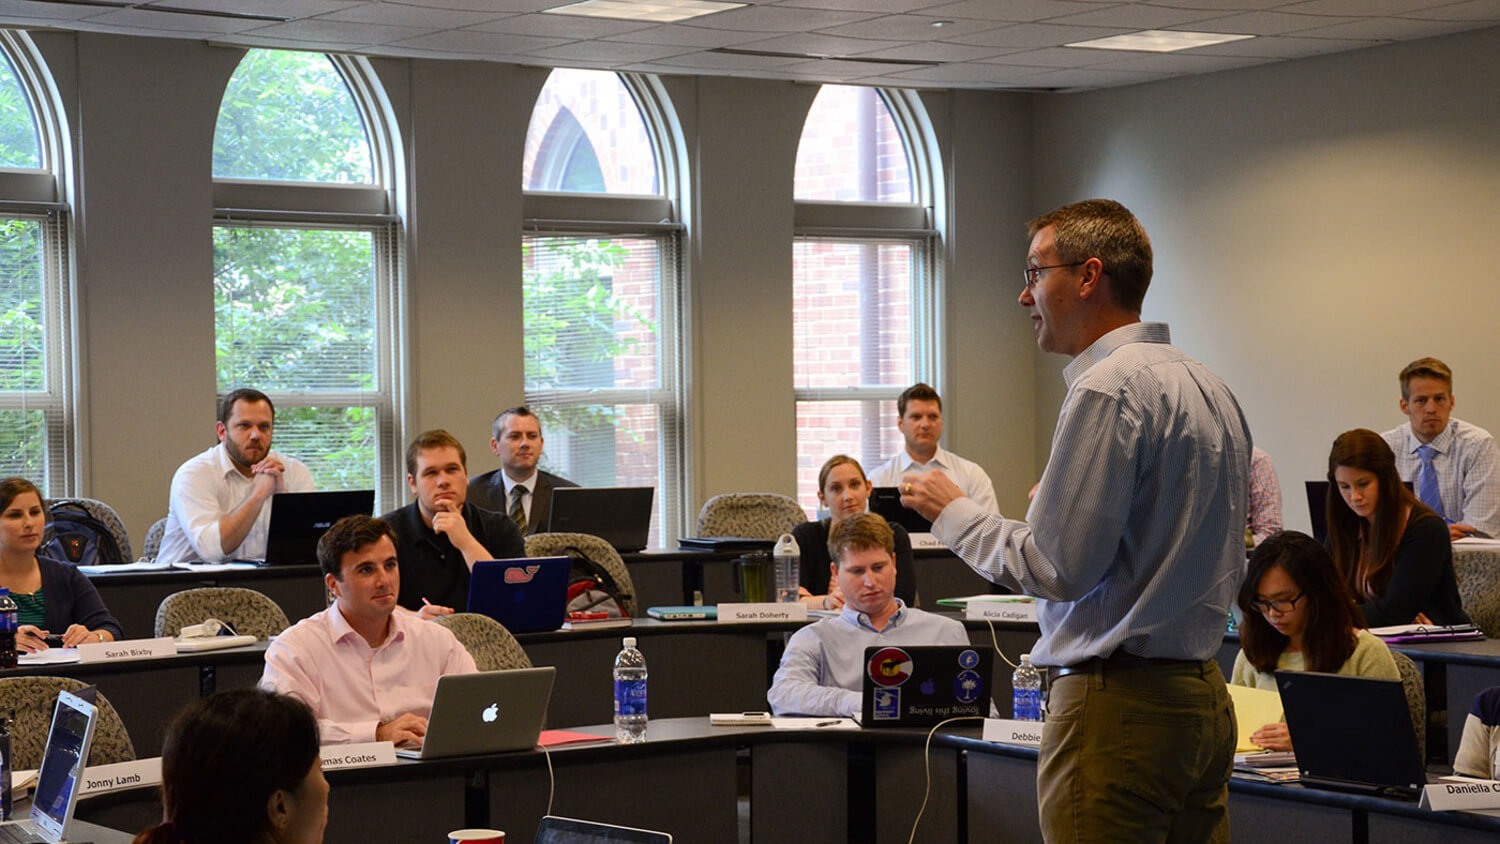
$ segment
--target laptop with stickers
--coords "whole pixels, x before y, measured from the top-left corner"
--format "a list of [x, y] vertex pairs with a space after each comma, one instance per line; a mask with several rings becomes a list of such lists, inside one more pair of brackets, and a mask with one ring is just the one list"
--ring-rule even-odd
[[989, 713], [992, 666], [989, 652], [972, 646], [872, 646], [865, 650], [864, 660], [862, 713], [858, 720], [865, 727], [901, 726], [930, 726], [948, 718], [968, 716], [985, 716]]
[[556, 630], [563, 624], [570, 568], [569, 557], [563, 556], [482, 561], [475, 562], [471, 574], [467, 611], [487, 616], [503, 624], [512, 634]]
[[405, 758], [428, 759], [534, 749], [543, 726], [555, 674], [555, 667], [544, 667], [446, 675], [439, 678], [422, 748], [397, 748], [397, 755]]
[[95, 727], [97, 710], [94, 704], [66, 691], [60, 691], [37, 779], [29, 819], [0, 823], [0, 842], [38, 842], [48, 844], [64, 841], [66, 829], [74, 814]]

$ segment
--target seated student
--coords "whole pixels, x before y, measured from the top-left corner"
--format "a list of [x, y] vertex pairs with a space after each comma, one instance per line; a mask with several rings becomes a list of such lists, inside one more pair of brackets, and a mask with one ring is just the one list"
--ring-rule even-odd
[[1379, 434], [1364, 428], [1343, 432], [1334, 442], [1328, 461], [1329, 490], [1326, 506], [1329, 545], [1335, 562], [1352, 588], [1369, 627], [1378, 627], [1416, 623], [1447, 625], [1469, 623], [1459, 597], [1448, 530], [1443, 520], [1419, 500], [1401, 483], [1391, 448]]
[[[832, 529], [850, 516], [865, 512], [872, 487], [855, 458], [840, 454], [828, 459], [820, 470], [818, 496], [820, 503], [829, 511], [829, 516], [819, 521], [806, 522], [794, 528], [792, 534], [800, 547], [800, 592], [801, 601], [814, 609], [839, 610], [845, 599], [836, 587], [836, 579], [829, 576], [831, 560], [828, 551], [828, 542]], [[909, 606], [916, 602], [916, 575], [909, 534], [903, 526], [892, 524], [896, 570], [895, 595]]]
[[447, 628], [422, 621], [416, 614], [397, 610], [401, 576], [393, 531], [386, 521], [356, 514], [336, 521], [318, 541], [317, 555], [327, 588], [335, 597], [334, 605], [301, 621], [278, 636], [267, 649], [261, 687], [298, 697], [315, 711], [324, 744], [381, 741], [420, 746], [439, 676], [476, 672], [474, 659]]
[[[1276, 689], [1275, 670], [1312, 671], [1400, 680], [1399, 671], [1385, 643], [1366, 629], [1352, 596], [1326, 549], [1307, 535], [1289, 530], [1268, 537], [1252, 551], [1237, 601], [1244, 619], [1240, 628], [1241, 652], [1237, 655], [1231, 677], [1232, 684], [1272, 690]], [[1291, 750], [1290, 738], [1285, 723], [1265, 724], [1252, 735], [1252, 741], [1268, 750]]]
[[1500, 776], [1500, 686], [1485, 689], [1476, 695], [1464, 725], [1460, 743], [1454, 762], [1454, 774], [1486, 779], [1495, 779]]
[[528, 407], [522, 405], [503, 410], [492, 422], [491, 450], [501, 461], [501, 468], [473, 476], [468, 483], [468, 501], [478, 507], [507, 514], [526, 535], [547, 532], [549, 524], [552, 490], [563, 487], [578, 487], [576, 483], [538, 468], [544, 444], [540, 420]]
[[161, 763], [163, 822], [136, 835], [132, 844], [254, 844], [260, 842], [315, 844], [323, 840], [328, 814], [329, 786], [321, 770], [318, 727], [312, 712], [299, 700], [258, 689], [232, 689], [193, 702], [174, 719], [164, 739]]
[[73, 565], [37, 555], [46, 525], [46, 512], [39, 489], [25, 478], [13, 477], [0, 481], [0, 587], [8, 588], [19, 610], [16, 647], [25, 653], [47, 649], [45, 638], [52, 632], [60, 633], [64, 647], [73, 647], [83, 643], [113, 641], [122, 637], [121, 624], [111, 615], [95, 587], [82, 572]]
[[827, 547], [834, 561], [829, 566], [845, 599], [841, 614], [799, 629], [789, 640], [767, 696], [774, 713], [819, 716], [853, 716], [861, 710], [864, 648], [871, 645], [966, 645], [969, 641], [965, 628], [960, 622], [908, 607], [893, 594], [898, 568], [894, 555], [894, 536], [888, 522], [876, 514], [860, 513], [845, 518], [832, 530]]

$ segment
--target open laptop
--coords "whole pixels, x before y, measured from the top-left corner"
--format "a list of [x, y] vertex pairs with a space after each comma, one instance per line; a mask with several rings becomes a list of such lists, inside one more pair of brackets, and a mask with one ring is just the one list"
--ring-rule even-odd
[[669, 833], [658, 832], [549, 815], [543, 818], [533, 844], [672, 844], [673, 838]]
[[439, 678], [429, 718], [428, 728], [421, 748], [397, 748], [397, 755], [405, 758], [426, 759], [533, 749], [542, 730], [556, 668], [548, 667], [446, 675]]
[[900, 524], [911, 534], [931, 534], [932, 523], [916, 511], [902, 506], [900, 499], [900, 491], [898, 487], [873, 487], [868, 504], [870, 511], [879, 514], [893, 524]]
[[1276, 671], [1276, 678], [1299, 770], [1299, 780], [1303, 785], [1415, 800], [1427, 781], [1402, 683], [1394, 680], [1309, 672]]
[[97, 709], [95, 705], [72, 693], [60, 690], [33, 797], [29, 819], [0, 823], [0, 842], [43, 842], [47, 844], [64, 841], [66, 829], [73, 816], [82, 782], [82, 777], [95, 729]]
[[567, 596], [570, 562], [568, 557], [552, 557], [478, 561], [473, 566], [470, 582], [467, 611], [488, 616], [505, 626], [512, 633], [520, 633], [556, 630], [562, 626]]
[[302, 492], [279, 492], [271, 497], [265, 565], [317, 565], [316, 546], [323, 533], [338, 519], [355, 514], [371, 515], [374, 505], [374, 490]]
[[602, 538], [620, 552], [636, 552], [645, 548], [648, 542], [654, 487], [561, 487], [552, 490], [548, 531], [587, 533]]
[[967, 716], [987, 716], [990, 710], [991, 662], [989, 651], [969, 646], [872, 646], [865, 649], [862, 710], [859, 722], [866, 727], [901, 726], [930, 726], [948, 718]]

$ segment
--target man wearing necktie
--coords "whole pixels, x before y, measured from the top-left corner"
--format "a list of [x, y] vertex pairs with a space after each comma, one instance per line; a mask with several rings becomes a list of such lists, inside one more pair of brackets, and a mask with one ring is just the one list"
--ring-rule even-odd
[[1450, 416], [1456, 400], [1452, 390], [1452, 370], [1440, 360], [1426, 356], [1407, 365], [1400, 374], [1402, 396], [1399, 406], [1410, 422], [1382, 434], [1394, 452], [1402, 479], [1412, 483], [1420, 500], [1448, 522], [1450, 537], [1455, 540], [1469, 536], [1500, 537], [1500, 453], [1489, 431]]
[[561, 487], [577, 487], [576, 483], [538, 468], [544, 445], [540, 420], [527, 406], [517, 406], [502, 411], [492, 423], [492, 452], [501, 460], [501, 468], [473, 476], [468, 483], [468, 500], [476, 506], [507, 514], [524, 535], [546, 532], [548, 528], [552, 490]]

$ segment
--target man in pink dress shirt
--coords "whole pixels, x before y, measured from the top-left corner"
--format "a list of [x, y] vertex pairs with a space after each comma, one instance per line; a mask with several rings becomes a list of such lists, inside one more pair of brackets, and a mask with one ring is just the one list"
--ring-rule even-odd
[[392, 529], [386, 521], [356, 514], [339, 520], [319, 539], [317, 554], [327, 587], [336, 599], [332, 606], [301, 621], [278, 636], [268, 649], [261, 687], [301, 698], [315, 711], [324, 744], [391, 740], [399, 745], [420, 746], [424, 737], [438, 677], [477, 671], [473, 658], [448, 629], [397, 609], [400, 575]]

